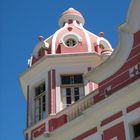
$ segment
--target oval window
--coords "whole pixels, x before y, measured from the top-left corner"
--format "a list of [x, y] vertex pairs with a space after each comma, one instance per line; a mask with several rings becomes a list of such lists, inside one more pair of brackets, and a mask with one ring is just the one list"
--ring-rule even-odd
[[66, 46], [71, 47], [75, 46], [77, 44], [76, 40], [72, 39], [67, 39], [65, 42]]

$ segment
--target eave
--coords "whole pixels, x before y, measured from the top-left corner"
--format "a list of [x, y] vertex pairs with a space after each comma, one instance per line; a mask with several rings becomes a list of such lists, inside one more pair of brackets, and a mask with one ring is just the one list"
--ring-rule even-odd
[[[77, 58], [80, 61], [85, 61], [85, 62], [89, 60], [89, 58], [93, 58], [93, 60], [101, 61], [101, 56], [98, 54], [93, 52], [91, 53], [84, 52], [86, 53], [82, 53], [68, 54], [52, 54], [45, 56], [38, 61], [32, 66], [30, 67], [26, 70], [19, 76], [19, 80], [23, 93], [25, 97], [26, 100], [27, 93], [26, 89], [29, 83], [28, 84], [28, 79], [30, 79], [30, 75], [31, 75], [35, 74], [34, 75], [38, 73], [38, 71], [42, 71], [43, 69], [47, 67], [51, 69], [54, 65], [62, 63], [66, 61], [69, 63], [68, 61], [70, 60], [72, 61], [73, 59], [73, 63]], [[85, 59], [80, 59], [83, 58]]]

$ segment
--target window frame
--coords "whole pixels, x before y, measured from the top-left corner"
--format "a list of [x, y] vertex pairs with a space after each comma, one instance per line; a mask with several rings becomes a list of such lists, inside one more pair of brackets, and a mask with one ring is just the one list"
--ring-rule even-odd
[[[46, 111], [47, 107], [46, 109], [46, 87], [45, 82], [42, 82], [42, 83], [35, 87], [34, 90], [35, 88], [34, 97], [34, 121], [35, 123], [45, 118], [46, 114], [47, 114]], [[43, 86], [42, 88], [45, 89], [40, 93], [36, 93], [36, 89], [40, 87]], [[38, 113], [37, 112], [37, 108], [39, 108]], [[45, 107], [45, 110], [42, 108]], [[41, 89], [40, 90], [41, 92]]]
[[[75, 86], [73, 85], [81, 86], [79, 85], [83, 86], [84, 84], [83, 73], [76, 73], [72, 74], [62, 74], [60, 75], [61, 85], [60, 86], [62, 87], [69, 86], [67, 87], [71, 86]], [[82, 75], [82, 83], [74, 83], [74, 77], [73, 79], [73, 83], [67, 84], [62, 84], [62, 76], [68, 76], [72, 77], [73, 76], [77, 76], [78, 75]], [[70, 80], [71, 80], [71, 79], [70, 78]]]
[[[132, 129], [133, 129], [133, 136], [134, 136], [134, 140], [139, 140], [140, 139], [140, 135], [136, 137], [135, 135], [135, 128], [134, 128], [136, 125], [140, 125], [140, 121], [136, 123], [132, 124]], [[140, 127], [140, 126], [139, 127]], [[140, 128], [139, 128], [140, 129]]]
[[[63, 92], [62, 94], [63, 89], [70, 88], [72, 89], [70, 90], [73, 90], [71, 93], [71, 104], [65, 104], [64, 105], [63, 100], [62, 101], [62, 108], [66, 108], [63, 106], [66, 106], [67, 107], [81, 99], [85, 94], [84, 84], [83, 73], [73, 73], [69, 74], [62, 74], [60, 75], [60, 79], [61, 83], [60, 81], [61, 85], [60, 83], [61, 94], [61, 98], [62, 100], [63, 98]], [[77, 75], [82, 75], [82, 83], [78, 83], [66, 84], [62, 84], [62, 76], [76, 76]], [[78, 96], [74, 94], [74, 89], [75, 88], [77, 87], [80, 88], [82, 87], [83, 89], [82, 88], [83, 92], [83, 96], [80, 96], [80, 91], [79, 94], [79, 99], [75, 101], [75, 97]], [[65, 95], [66, 101], [67, 99], [67, 95]]]
[[[77, 41], [73, 38], [67, 38], [69, 39], [65, 40], [64, 44], [65, 42], [65, 44], [68, 48], [72, 48], [76, 46], [77, 45]], [[68, 41], [69, 41], [69, 42], [68, 43]]]

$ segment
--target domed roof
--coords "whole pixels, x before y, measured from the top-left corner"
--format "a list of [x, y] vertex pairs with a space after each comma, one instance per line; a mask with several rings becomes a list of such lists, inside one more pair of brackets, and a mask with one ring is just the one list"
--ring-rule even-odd
[[80, 22], [78, 23], [82, 23], [83, 26], [85, 21], [84, 22], [84, 18], [81, 13], [73, 8], [70, 8], [68, 9], [62, 13], [60, 18], [59, 21], [59, 25], [62, 26], [63, 26], [65, 22], [68, 22], [68, 20], [76, 20]]
[[81, 16], [83, 15], [78, 11], [73, 8], [69, 8], [69, 9], [65, 11], [61, 14], [62, 16], [66, 14], [75, 14]]
[[111, 54], [113, 50], [110, 44], [104, 37], [104, 33], [102, 32], [100, 32], [98, 36], [86, 30], [83, 26], [85, 21], [84, 22], [84, 18], [81, 13], [73, 8], [69, 8], [61, 14], [61, 16], [59, 20], [59, 25], [60, 23], [61, 28], [54, 33], [53, 35], [46, 39], [45, 40], [43, 36], [39, 36], [38, 38], [39, 42], [35, 47], [33, 51], [32, 60], [31, 58], [30, 64], [32, 65], [36, 62], [41, 58], [47, 55], [54, 54], [52, 55], [59, 54], [66, 54], [85, 53], [96, 53], [99, 55], [103, 55], [101, 56], [105, 58], [107, 56], [111, 55]]

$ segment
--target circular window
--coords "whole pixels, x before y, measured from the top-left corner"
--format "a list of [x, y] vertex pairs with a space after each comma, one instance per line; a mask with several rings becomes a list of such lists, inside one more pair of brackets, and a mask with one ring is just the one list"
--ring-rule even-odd
[[72, 39], [68, 39], [65, 41], [65, 45], [69, 47], [72, 47], [76, 45], [77, 44], [76, 40]]

